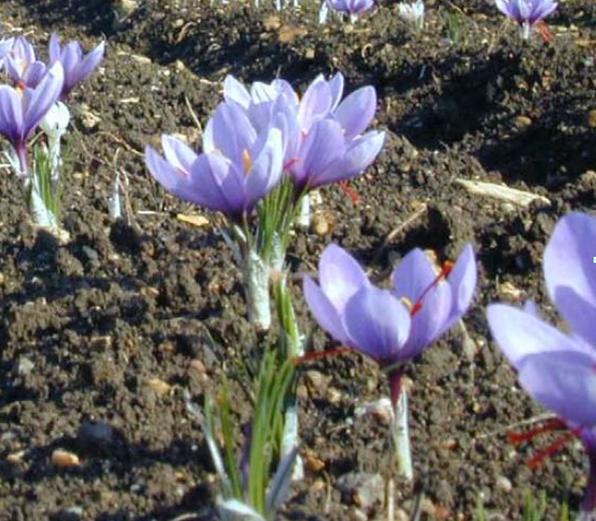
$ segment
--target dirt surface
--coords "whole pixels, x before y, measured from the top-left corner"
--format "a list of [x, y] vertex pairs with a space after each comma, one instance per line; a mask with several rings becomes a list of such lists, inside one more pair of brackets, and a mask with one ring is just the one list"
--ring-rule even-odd
[[[105, 36], [109, 50], [100, 70], [72, 96], [75, 130], [69, 134], [63, 221], [72, 239], [64, 245], [30, 225], [18, 180], [2, 171], [0, 187], [0, 520], [167, 520], [192, 511], [198, 519], [214, 519], [215, 474], [199, 427], [185, 410], [181, 392], [186, 388], [198, 403], [218, 385], [222, 371], [234, 375], [244, 359], [253, 357], [263, 343], [246, 321], [239, 275], [212, 214], [201, 228], [179, 221], [175, 215], [198, 212], [166, 194], [147, 174], [141, 157], [145, 143], [157, 144], [161, 133], [180, 133], [195, 143], [199, 135], [193, 116], [204, 122], [221, 97], [221, 80], [230, 72], [247, 81], [283, 76], [302, 89], [319, 73], [344, 72], [349, 91], [367, 83], [377, 86], [380, 106], [375, 126], [388, 130], [387, 145], [377, 162], [352, 183], [358, 202], [336, 187], [325, 189], [316, 216], [328, 226], [298, 234], [289, 255], [293, 273], [315, 272], [319, 253], [332, 240], [349, 250], [381, 280], [399, 258], [414, 246], [435, 250], [439, 258], [453, 258], [466, 242], [473, 242], [481, 267], [475, 303], [465, 319], [469, 340], [456, 328], [409, 367], [415, 486], [395, 483], [396, 507], [409, 515], [422, 496], [422, 520], [469, 520], [479, 502], [498, 519], [519, 519], [524, 491], [548, 493], [548, 520], [555, 519], [558, 503], [565, 498], [577, 508], [585, 475], [580, 447], [571, 445], [532, 472], [524, 462], [549, 439], [516, 449], [507, 442], [506, 432], [523, 429], [519, 423], [542, 413], [515, 384], [515, 376], [489, 338], [483, 309], [489, 301], [535, 299], [555, 319], [544, 293], [540, 264], [543, 248], [557, 218], [571, 209], [593, 211], [596, 199], [596, 123], [588, 112], [596, 110], [594, 25], [596, 6], [591, 0], [566, 1], [548, 23], [554, 39], [522, 45], [513, 26], [505, 25], [490, 1], [427, 2], [429, 23], [421, 34], [415, 34], [397, 18], [395, 4], [387, 2], [353, 26], [334, 22], [322, 28], [316, 25], [316, 5], [281, 13], [234, 3], [213, 7], [193, 1], [145, 0], [130, 14], [103, 0], [4, 0], [0, 6], [5, 35], [23, 32], [43, 48], [54, 29], [65, 39], [78, 38], [88, 47]], [[309, 363], [299, 385], [303, 452], [308, 464], [304, 481], [295, 484], [282, 516], [287, 519], [332, 520], [360, 519], [352, 494], [342, 492], [342, 484], [356, 471], [389, 480], [387, 427], [382, 421], [354, 419], [355, 406], [387, 393], [385, 380], [374, 365], [355, 354]], [[499, 182], [549, 198], [525, 208], [468, 193], [455, 178]], [[128, 177], [129, 224], [109, 221], [107, 204], [116, 168]], [[314, 346], [319, 349], [334, 345], [315, 325], [299, 301], [301, 328], [314, 331]], [[55, 449], [71, 451], [80, 464], [61, 469], [51, 462]], [[460, 36], [448, 41], [447, 13], [459, 18]], [[386, 519], [380, 500], [365, 511], [370, 518]], [[248, 420], [246, 404], [238, 392], [238, 422]], [[301, 300], [298, 274], [294, 291]]]

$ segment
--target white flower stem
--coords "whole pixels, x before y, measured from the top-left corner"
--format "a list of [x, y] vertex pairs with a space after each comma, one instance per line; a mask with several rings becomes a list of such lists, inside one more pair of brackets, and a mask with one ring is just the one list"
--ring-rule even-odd
[[32, 176], [32, 181], [30, 185], [30, 208], [31, 214], [36, 225], [42, 227], [52, 229], [58, 229], [58, 223], [55, 215], [46, 205], [40, 193], [39, 180], [38, 175], [36, 174]]
[[310, 225], [310, 193], [305, 193], [300, 200], [300, 206], [298, 215], [296, 219], [296, 224], [303, 229], [307, 229]]
[[411, 481], [413, 478], [413, 472], [410, 443], [408, 421], [408, 407], [407, 392], [402, 388], [397, 402], [395, 406], [395, 410], [394, 423], [392, 427], [398, 463], [398, 470], [400, 475], [406, 479]]
[[255, 325], [259, 330], [264, 331], [268, 330], [271, 324], [270, 293], [269, 289], [270, 271], [269, 267], [253, 249], [249, 249], [244, 260], [244, 281], [249, 321]]

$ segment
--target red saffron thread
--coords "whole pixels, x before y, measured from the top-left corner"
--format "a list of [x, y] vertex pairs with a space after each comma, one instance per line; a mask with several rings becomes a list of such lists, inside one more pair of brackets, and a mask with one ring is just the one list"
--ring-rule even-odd
[[353, 349], [344, 347], [337, 348], [318, 352], [310, 352], [298, 357], [295, 357], [294, 361], [295, 365], [299, 365], [305, 362], [317, 360], [331, 356], [336, 356], [341, 354], [348, 353], [353, 351]]
[[412, 306], [410, 310], [410, 315], [413, 316], [417, 314], [422, 308], [422, 302], [425, 297], [443, 278], [447, 278], [452, 269], [455, 264], [451, 261], [445, 261], [442, 266], [440, 271], [432, 282], [427, 286]]
[[355, 205], [359, 204], [360, 200], [360, 198], [356, 190], [349, 186], [347, 180], [342, 180], [344, 181], [339, 181], [339, 186], [344, 192], [351, 200], [354, 205]]
[[506, 436], [509, 443], [516, 445], [527, 442], [531, 440], [540, 434], [566, 428], [564, 422], [556, 418], [547, 421], [545, 424], [525, 432], [520, 433], [508, 432]]
[[531, 457], [527, 462], [527, 466], [532, 470], [534, 470], [540, 466], [544, 461], [544, 460], [560, 451], [568, 441], [572, 439], [575, 435], [574, 431], [569, 431], [555, 439], [555, 441], [543, 449], [540, 450]]

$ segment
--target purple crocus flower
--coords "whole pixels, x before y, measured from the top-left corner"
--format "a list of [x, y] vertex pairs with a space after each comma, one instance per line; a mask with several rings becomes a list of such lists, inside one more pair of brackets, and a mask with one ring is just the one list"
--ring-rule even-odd
[[170, 136], [162, 136], [165, 159], [150, 147], [146, 147], [146, 162], [152, 176], [170, 192], [182, 199], [207, 208], [225, 213], [234, 218], [238, 218], [251, 211], [259, 200], [263, 197], [279, 182], [282, 171], [282, 142], [280, 130], [273, 127], [265, 128], [258, 134], [243, 109], [237, 104], [221, 103], [206, 126], [203, 138], [203, 153], [198, 155], [182, 142]]
[[284, 168], [293, 181], [298, 190], [308, 189], [353, 177], [368, 167], [380, 152], [385, 138], [384, 132], [372, 131], [363, 134], [374, 116], [376, 109], [376, 93], [373, 87], [369, 86], [358, 89], [342, 100], [344, 77], [339, 72], [328, 81], [321, 74], [309, 86], [300, 100], [288, 83], [282, 80], [277, 80], [270, 84], [254, 83], [250, 91], [229, 75], [224, 84], [224, 98], [242, 107], [253, 124], [258, 128], [272, 124], [281, 129], [284, 145]]
[[20, 36], [13, 39], [11, 47], [7, 51], [4, 57], [4, 67], [8, 75], [15, 85], [23, 87], [34, 88], [39, 84], [47, 69], [46, 64], [36, 59], [35, 51], [31, 44], [24, 36]]
[[354, 18], [359, 15], [360, 15], [374, 6], [374, 0], [325, 0], [329, 8], [336, 11], [347, 14]]
[[590, 475], [582, 507], [583, 514], [596, 514], [596, 371], [596, 221], [596, 217], [574, 211], [560, 219], [545, 250], [543, 266], [547, 290], [558, 311], [570, 327], [570, 333], [564, 333], [540, 319], [535, 305], [529, 302], [523, 310], [499, 303], [488, 306], [487, 315], [491, 332], [496, 342], [512, 365], [516, 368], [521, 386], [535, 399], [545, 407], [555, 412], [561, 419], [582, 441], [590, 461]]
[[11, 144], [15, 149], [20, 165], [20, 173], [24, 175], [28, 174], [26, 155], [26, 143], [40, 122], [59, 97], [62, 87], [64, 76], [61, 64], [57, 63], [50, 67], [35, 89], [29, 88], [15, 88], [5, 85], [0, 86], [0, 132]]
[[51, 36], [49, 44], [49, 54], [50, 64], [60, 61], [64, 69], [64, 83], [60, 99], [64, 100], [76, 85], [88, 78], [98, 65], [104, 56], [105, 48], [105, 43], [103, 41], [85, 56], [79, 42], [73, 41], [61, 48], [59, 37], [54, 32]]
[[496, 0], [496, 5], [499, 10], [509, 18], [520, 26], [522, 31], [522, 35], [524, 39], [528, 39], [532, 28], [536, 23], [541, 21], [552, 13], [556, 8], [558, 4], [552, 0]]
[[304, 293], [307, 304], [320, 326], [338, 341], [371, 357], [382, 367], [389, 368], [392, 387], [392, 399], [395, 403], [399, 391], [400, 365], [416, 356], [445, 332], [464, 314], [470, 304], [476, 284], [476, 265], [472, 247], [467, 244], [454, 265], [448, 264], [437, 273], [425, 254], [417, 248], [409, 252], [395, 269], [392, 276], [393, 289], [381, 289], [372, 285], [357, 262], [341, 248], [332, 244], [325, 249], [319, 261], [319, 286], [309, 276], [304, 279]]

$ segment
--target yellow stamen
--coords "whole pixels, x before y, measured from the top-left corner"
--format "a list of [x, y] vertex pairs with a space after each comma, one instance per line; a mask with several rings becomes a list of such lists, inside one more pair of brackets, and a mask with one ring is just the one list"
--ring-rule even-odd
[[400, 298], [401, 301], [410, 312], [412, 310], [414, 306], [410, 299], [409, 300], [406, 296]]
[[252, 166], [252, 159], [251, 159], [249, 151], [245, 148], [242, 153], [243, 170], [245, 175], [249, 172]]

